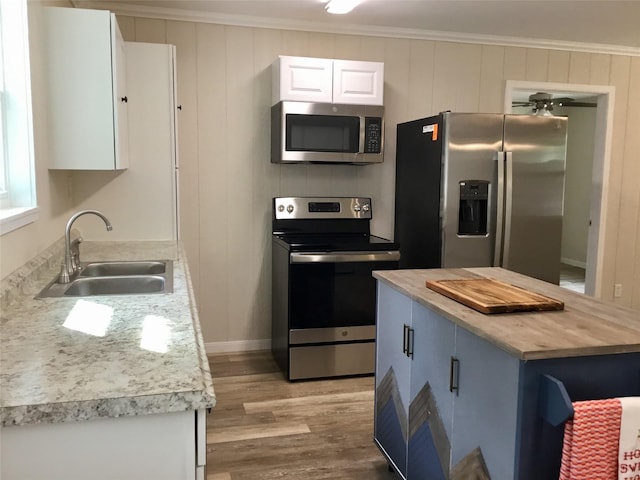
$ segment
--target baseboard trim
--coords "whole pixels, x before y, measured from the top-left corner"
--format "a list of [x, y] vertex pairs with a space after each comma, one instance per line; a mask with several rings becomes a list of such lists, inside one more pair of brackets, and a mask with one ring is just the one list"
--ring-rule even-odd
[[271, 347], [271, 339], [262, 339], [258, 340], [235, 341], [223, 342], [209, 342], [205, 343], [205, 349], [207, 354], [253, 351], [262, 350], [269, 350]]
[[562, 257], [560, 262], [568, 265], [585, 269], [587, 268], [586, 262], [576, 260]]

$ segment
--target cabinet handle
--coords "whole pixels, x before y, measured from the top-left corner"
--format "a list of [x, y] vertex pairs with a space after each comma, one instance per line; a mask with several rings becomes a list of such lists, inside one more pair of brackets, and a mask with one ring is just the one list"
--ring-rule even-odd
[[459, 361], [456, 357], [451, 357], [450, 368], [450, 386], [449, 388], [452, 393], [455, 391], [457, 397], [459, 390]]
[[407, 340], [407, 356], [411, 358], [413, 358], [414, 352], [414, 345], [415, 329], [408, 327], [407, 328], [407, 333], [408, 331]]
[[408, 325], [404, 324], [403, 327], [403, 353], [407, 355], [408, 349], [408, 329], [409, 329]]
[[121, 102], [123, 103], [127, 103], [128, 101], [128, 97], [126, 96], [122, 97], [121, 98]]

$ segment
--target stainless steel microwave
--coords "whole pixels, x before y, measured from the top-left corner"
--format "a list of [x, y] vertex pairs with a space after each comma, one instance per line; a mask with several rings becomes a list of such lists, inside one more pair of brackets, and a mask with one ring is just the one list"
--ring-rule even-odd
[[358, 105], [282, 101], [271, 107], [271, 163], [345, 163], [360, 164], [379, 163], [383, 161], [384, 125], [384, 106]]

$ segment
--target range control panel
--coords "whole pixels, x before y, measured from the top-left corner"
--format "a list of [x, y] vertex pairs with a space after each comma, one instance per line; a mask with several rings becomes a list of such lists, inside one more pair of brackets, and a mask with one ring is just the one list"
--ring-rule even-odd
[[333, 197], [329, 198], [315, 197], [278, 197], [273, 199], [273, 213], [275, 219], [338, 219], [342, 218], [347, 219], [369, 219], [372, 217], [371, 206], [371, 199], [364, 197]]

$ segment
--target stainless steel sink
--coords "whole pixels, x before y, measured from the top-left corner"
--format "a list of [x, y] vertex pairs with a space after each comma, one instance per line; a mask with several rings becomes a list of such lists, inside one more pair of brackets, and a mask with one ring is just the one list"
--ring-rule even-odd
[[82, 296], [105, 295], [142, 294], [163, 292], [165, 288], [165, 281], [164, 277], [155, 275], [130, 275], [128, 276], [90, 277], [78, 278], [69, 284], [68, 288], [64, 291], [64, 296]]
[[166, 261], [135, 261], [115, 262], [93, 262], [88, 264], [81, 269], [79, 277], [97, 277], [110, 276], [133, 275], [151, 275], [164, 274], [166, 270]]
[[92, 262], [81, 265], [80, 273], [69, 283], [58, 283], [58, 277], [48, 284], [35, 298], [113, 295], [125, 295], [146, 294], [169, 293], [173, 291], [173, 262], [169, 260], [157, 261]]

